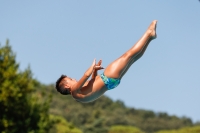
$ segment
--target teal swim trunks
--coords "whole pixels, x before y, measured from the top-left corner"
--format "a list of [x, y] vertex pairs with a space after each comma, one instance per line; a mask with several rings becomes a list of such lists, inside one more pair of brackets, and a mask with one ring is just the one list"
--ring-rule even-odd
[[101, 78], [103, 81], [105, 85], [108, 89], [108, 90], [112, 89], [116, 87], [120, 84], [120, 79], [113, 78], [109, 78], [104, 75], [104, 73], [103, 73], [99, 76], [101, 76]]

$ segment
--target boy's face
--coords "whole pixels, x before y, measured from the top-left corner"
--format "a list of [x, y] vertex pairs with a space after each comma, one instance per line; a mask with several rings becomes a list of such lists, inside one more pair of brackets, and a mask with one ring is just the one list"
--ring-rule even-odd
[[66, 88], [70, 88], [76, 83], [78, 82], [76, 80], [69, 77], [67, 77], [63, 79], [61, 83], [61, 87]]

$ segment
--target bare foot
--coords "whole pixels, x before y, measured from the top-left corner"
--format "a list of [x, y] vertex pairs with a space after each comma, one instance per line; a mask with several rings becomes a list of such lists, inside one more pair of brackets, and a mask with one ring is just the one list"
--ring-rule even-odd
[[150, 25], [150, 27], [149, 25], [147, 32], [148, 30], [148, 34], [149, 34], [151, 39], [155, 39], [157, 37], [156, 30], [157, 20], [154, 20]]

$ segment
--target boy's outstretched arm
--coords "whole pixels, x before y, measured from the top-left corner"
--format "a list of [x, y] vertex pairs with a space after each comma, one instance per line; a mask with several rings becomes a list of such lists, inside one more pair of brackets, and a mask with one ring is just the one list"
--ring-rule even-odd
[[96, 70], [103, 69], [101, 66], [97, 66], [96, 63], [96, 61], [95, 58], [92, 64], [84, 74], [82, 77], [73, 88], [74, 91], [80, 90], [85, 83], [91, 75], [95, 69]]

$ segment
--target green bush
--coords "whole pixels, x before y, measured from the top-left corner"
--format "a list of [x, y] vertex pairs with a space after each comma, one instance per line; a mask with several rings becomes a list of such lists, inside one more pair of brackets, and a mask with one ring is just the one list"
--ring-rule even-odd
[[145, 133], [143, 132], [138, 128], [131, 126], [125, 126], [120, 125], [116, 126], [112, 126], [109, 131], [108, 133]]

